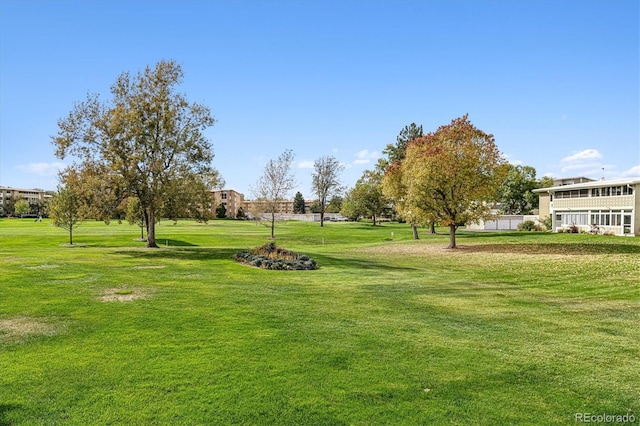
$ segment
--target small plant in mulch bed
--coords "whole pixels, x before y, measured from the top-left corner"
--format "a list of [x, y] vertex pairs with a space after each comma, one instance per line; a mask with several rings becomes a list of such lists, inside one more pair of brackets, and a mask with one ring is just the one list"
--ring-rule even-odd
[[276, 270], [314, 270], [318, 268], [317, 262], [308, 256], [300, 254], [278, 247], [273, 242], [269, 242], [264, 245], [248, 251], [244, 251], [237, 253], [233, 258], [237, 261], [249, 265], [265, 269]]

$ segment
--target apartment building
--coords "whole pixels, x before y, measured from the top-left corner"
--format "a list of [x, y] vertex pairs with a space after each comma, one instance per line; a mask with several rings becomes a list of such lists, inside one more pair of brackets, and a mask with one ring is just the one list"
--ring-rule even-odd
[[[242, 208], [245, 214], [249, 217], [256, 213], [267, 213], [271, 210], [266, 201], [256, 200], [244, 200], [244, 195], [232, 189], [212, 190], [212, 201], [211, 210], [214, 215], [217, 207], [221, 204], [225, 206], [226, 210], [226, 217], [231, 218], [236, 218], [239, 209]], [[294, 200], [282, 200], [276, 204], [276, 213], [279, 215], [292, 215], [294, 208]], [[310, 212], [311, 206], [311, 202], [305, 199], [305, 210]]]
[[212, 190], [212, 198], [211, 213], [215, 216], [217, 207], [221, 204], [225, 206], [226, 210], [226, 217], [231, 218], [236, 218], [239, 209], [242, 208], [246, 211], [246, 207], [244, 207], [244, 198], [243, 194], [231, 189]]
[[25, 189], [10, 187], [0, 186], [0, 214], [5, 214], [7, 208], [9, 203], [14, 203], [19, 200], [22, 199], [26, 200], [31, 206], [35, 206], [46, 199], [52, 197], [43, 191], [35, 189]]
[[[612, 233], [616, 235], [631, 235], [640, 236], [640, 177], [608, 181], [604, 180], [582, 180], [578, 183], [562, 184], [547, 188], [535, 189], [533, 193], [538, 193], [540, 202], [539, 209], [540, 219], [549, 215], [552, 219], [552, 228], [554, 232], [574, 226], [588, 232], [593, 230], [603, 233]], [[553, 183], [568, 181], [564, 179]]]

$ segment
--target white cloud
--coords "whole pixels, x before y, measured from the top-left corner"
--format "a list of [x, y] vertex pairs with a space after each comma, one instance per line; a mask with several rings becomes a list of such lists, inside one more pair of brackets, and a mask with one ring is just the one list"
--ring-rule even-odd
[[31, 163], [24, 165], [19, 165], [15, 168], [25, 173], [38, 175], [41, 176], [55, 176], [58, 172], [66, 167], [66, 164], [58, 162], [47, 163], [45, 162], [40, 162], [38, 163]]
[[564, 173], [580, 174], [584, 176], [597, 175], [602, 175], [602, 168], [606, 166], [600, 161], [603, 157], [597, 149], [586, 149], [574, 153], [560, 160], [561, 168], [561, 172]]
[[503, 156], [504, 160], [511, 164], [515, 166], [522, 165], [523, 165], [523, 161], [514, 158], [509, 154], [503, 154]]
[[358, 151], [355, 155], [356, 159], [353, 163], [355, 165], [369, 164], [373, 160], [379, 159], [380, 155], [377, 151], [370, 151], [367, 149]]
[[568, 172], [574, 170], [582, 170], [586, 169], [597, 168], [598, 167], [600, 163], [594, 162], [590, 162], [588, 163], [580, 163], [570, 164], [562, 167], [562, 172]]
[[371, 151], [371, 153], [368, 149], [364, 149], [364, 150], [359, 151], [354, 155], [360, 160], [364, 159], [368, 159], [370, 160], [379, 158], [380, 154], [376, 151]]
[[585, 150], [577, 152], [569, 156], [562, 159], [561, 162], [564, 163], [577, 162], [575, 161], [582, 162], [580, 161], [590, 160], [601, 159], [602, 155], [595, 149], [585, 149]]
[[621, 176], [624, 177], [633, 177], [640, 176], [640, 164], [635, 166], [634, 166], [627, 170], [621, 173]]
[[314, 167], [314, 163], [313, 161], [305, 160], [301, 160], [298, 164], [298, 168], [301, 169], [311, 169]]
[[357, 165], [360, 164], [368, 164], [372, 161], [369, 159], [358, 159], [354, 161], [353, 164]]

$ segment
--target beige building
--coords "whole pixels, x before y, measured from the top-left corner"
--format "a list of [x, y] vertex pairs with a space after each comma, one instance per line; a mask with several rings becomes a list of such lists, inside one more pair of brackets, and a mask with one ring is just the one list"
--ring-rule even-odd
[[212, 198], [211, 213], [215, 216], [217, 207], [221, 204], [225, 206], [226, 210], [226, 217], [231, 218], [236, 218], [240, 208], [243, 208], [246, 214], [246, 207], [244, 207], [244, 195], [232, 189], [223, 189], [221, 190], [212, 190]]
[[[270, 212], [270, 208], [269, 203], [265, 201], [255, 200], [249, 200], [244, 202], [244, 208], [245, 212], [250, 213], [266, 213]], [[278, 214], [293, 214], [293, 208], [294, 202], [291, 200], [282, 200], [276, 204], [275, 212]]]
[[[640, 236], [640, 177], [608, 181], [604, 180], [581, 180], [580, 183], [562, 184], [553, 187], [537, 189], [532, 192], [539, 193], [539, 215], [541, 219], [550, 216], [552, 220], [552, 228], [554, 232], [574, 226], [588, 232], [592, 231], [612, 233], [616, 235], [631, 235]], [[567, 179], [553, 182], [555, 183], [566, 181]]]
[[43, 191], [35, 189], [24, 189], [0, 186], [0, 214], [5, 214], [5, 208], [8, 203], [24, 199], [32, 206], [34, 206], [48, 198], [52, 198]]
[[[258, 200], [244, 200], [243, 194], [231, 189], [225, 189], [221, 190], [212, 190], [212, 199], [211, 212], [215, 215], [217, 207], [222, 203], [226, 209], [226, 216], [229, 218], [236, 218], [239, 209], [242, 208], [246, 216], [251, 216], [257, 213], [267, 213], [270, 209], [267, 202]], [[292, 215], [294, 208], [294, 200], [282, 200], [276, 204], [276, 214], [281, 215]], [[305, 199], [305, 210], [310, 211], [311, 202]]]

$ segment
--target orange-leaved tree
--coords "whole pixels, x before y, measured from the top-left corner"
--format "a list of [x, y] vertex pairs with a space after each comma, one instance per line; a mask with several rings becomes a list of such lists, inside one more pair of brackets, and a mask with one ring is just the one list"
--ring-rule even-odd
[[406, 156], [401, 165], [401, 183], [404, 193], [403, 208], [413, 216], [427, 222], [434, 222], [450, 228], [450, 241], [449, 248], [456, 248], [456, 231], [459, 226], [492, 217], [489, 203], [494, 201], [497, 189], [503, 181], [506, 171], [505, 162], [495, 143], [493, 135], [488, 134], [474, 126], [466, 115], [456, 119], [421, 138], [415, 139], [407, 144]]

